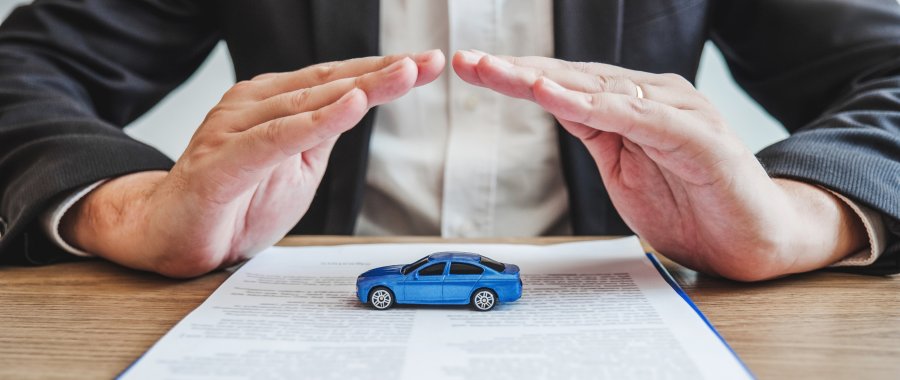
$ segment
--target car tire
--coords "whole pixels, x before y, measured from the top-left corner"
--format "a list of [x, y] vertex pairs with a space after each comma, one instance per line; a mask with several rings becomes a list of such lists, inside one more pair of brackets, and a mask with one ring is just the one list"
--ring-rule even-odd
[[481, 288], [472, 293], [470, 300], [470, 304], [475, 310], [482, 311], [488, 311], [494, 308], [498, 302], [497, 294], [493, 290], [485, 288]]
[[379, 286], [372, 289], [369, 294], [368, 304], [377, 310], [386, 310], [392, 307], [395, 303], [395, 299], [394, 294], [389, 288], [383, 286]]

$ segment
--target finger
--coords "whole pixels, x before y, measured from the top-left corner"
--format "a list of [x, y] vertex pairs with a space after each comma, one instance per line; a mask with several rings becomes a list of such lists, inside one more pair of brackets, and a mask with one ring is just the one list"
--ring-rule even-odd
[[[651, 99], [658, 100], [671, 98], [659, 92], [661, 90], [672, 90], [674, 94], [673, 98], [681, 96], [680, 90], [695, 90], [693, 84], [682, 76], [671, 73], [660, 74], [628, 69], [618, 66], [592, 62], [570, 62], [553, 58], [541, 57], [525, 57], [495, 56], [499, 61], [504, 61], [519, 67], [550, 71], [565, 71], [583, 74], [589, 76], [595, 76], [609, 78], [627, 78], [640, 85], [642, 89], [649, 89], [662, 96]], [[701, 94], [697, 93], [698, 97], [702, 98]]]
[[538, 69], [513, 65], [506, 61], [486, 54], [475, 67], [475, 73], [481, 86], [489, 88], [506, 95], [534, 101], [533, 86], [540, 77], [547, 77], [566, 88], [577, 91], [590, 93], [601, 92], [607, 92], [637, 96], [637, 84], [628, 77], [587, 74], [567, 69]]
[[[653, 74], [627, 69], [617, 66], [599, 63], [571, 62], [553, 58], [531, 56], [527, 57], [495, 56], [491, 54], [491, 57], [504, 61], [516, 66], [547, 70], [564, 70], [594, 74], [641, 79]], [[474, 50], [460, 50], [454, 56], [452, 62], [455, 72], [463, 79], [470, 83], [478, 85], [477, 80], [476, 67], [482, 58], [490, 54]]]
[[[629, 70], [612, 70], [608, 73], [588, 73], [570, 68], [562, 69], [534, 67], [514, 65], [506, 59], [490, 55], [483, 55], [470, 74], [475, 76], [466, 80], [470, 83], [491, 89], [509, 96], [530, 100], [534, 100], [533, 89], [534, 83], [541, 77], [547, 77], [566, 88], [577, 91], [589, 93], [606, 92], [642, 97], [664, 103], [679, 109], [692, 110], [707, 110], [711, 105], [692, 85], [684, 86], [674, 80], [670, 85], [660, 86], [628, 76], [636, 73]], [[640, 78], [648, 78], [656, 74], [641, 73]], [[652, 83], [662, 83], [664, 80], [657, 80]], [[525, 57], [538, 59], [543, 57]]]
[[417, 66], [410, 58], [404, 58], [380, 70], [357, 77], [340, 79], [317, 86], [283, 93], [257, 102], [233, 112], [229, 116], [228, 125], [235, 131], [244, 130], [267, 121], [317, 109], [332, 103], [354, 88], [359, 88], [366, 93], [368, 102], [367, 107], [371, 107], [382, 104], [402, 96], [412, 88], [417, 78]]
[[688, 142], [705, 143], [706, 138], [699, 130], [692, 127], [697, 123], [689, 113], [651, 100], [613, 93], [602, 93], [588, 94], [567, 89], [547, 78], [542, 78], [535, 84], [535, 97], [537, 103], [558, 118], [576, 122], [603, 131], [617, 133], [639, 144], [649, 146], [667, 152], [676, 150]]
[[263, 99], [283, 93], [304, 88], [312, 87], [340, 79], [355, 77], [380, 70], [398, 61], [409, 58], [414, 61], [418, 69], [415, 85], [417, 86], [431, 82], [438, 77], [443, 69], [445, 60], [443, 53], [439, 50], [432, 50], [416, 54], [395, 55], [379, 57], [367, 57], [335, 62], [322, 63], [291, 72], [269, 74], [256, 77], [249, 86], [251, 90], [247, 91], [250, 97], [256, 99]]
[[533, 100], [533, 85], [539, 78], [546, 77], [568, 89], [588, 93], [612, 93], [645, 98], [684, 110], [707, 110], [712, 107], [708, 100], [691, 85], [685, 86], [679, 83], [661, 86], [627, 76], [599, 74], [592, 74], [566, 69], [540, 69], [513, 65], [501, 59], [484, 57], [475, 69], [485, 86], [497, 91], [512, 96]]
[[260, 169], [267, 168], [295, 155], [308, 150], [343, 133], [357, 124], [366, 113], [368, 101], [365, 92], [359, 89], [352, 89], [335, 102], [318, 109], [269, 121], [241, 133], [237, 143], [241, 146], [235, 149], [233, 157], [239, 165], [252, 169]]

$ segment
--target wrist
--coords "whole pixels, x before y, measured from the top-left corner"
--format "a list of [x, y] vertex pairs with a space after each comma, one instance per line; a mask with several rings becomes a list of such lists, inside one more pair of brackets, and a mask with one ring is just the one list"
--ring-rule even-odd
[[[151, 196], [158, 185], [168, 173], [164, 171], [148, 171], [130, 174], [107, 181], [91, 191], [69, 209], [60, 221], [59, 230], [61, 238], [76, 248], [107, 258], [122, 257], [138, 258], [147, 256], [134, 251], [152, 249], [152, 246], [141, 240], [145, 235], [148, 211]], [[137, 261], [126, 265], [140, 269], [150, 269]]]
[[786, 197], [789, 205], [790, 225], [784, 226], [791, 230], [790, 238], [782, 247], [785, 255], [797, 257], [788, 272], [798, 273], [816, 269], [829, 265], [865, 248], [868, 242], [865, 226], [860, 218], [847, 204], [825, 189], [807, 183], [786, 179], [773, 179]]

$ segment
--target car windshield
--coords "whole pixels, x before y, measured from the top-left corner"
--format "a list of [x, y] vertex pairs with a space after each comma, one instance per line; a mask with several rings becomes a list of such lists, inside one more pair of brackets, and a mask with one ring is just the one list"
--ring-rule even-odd
[[422, 258], [411, 264], [405, 265], [407, 266], [402, 267], [401, 272], [401, 273], [405, 275], [417, 269], [429, 261], [427, 256]]
[[505, 270], [505, 266], [504, 264], [483, 256], [481, 256], [480, 263], [485, 266], [499, 273], [501, 273]]

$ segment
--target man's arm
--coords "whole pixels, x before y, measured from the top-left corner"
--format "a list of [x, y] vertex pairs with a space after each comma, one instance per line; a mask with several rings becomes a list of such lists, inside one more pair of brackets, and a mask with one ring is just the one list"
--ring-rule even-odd
[[766, 279], [825, 267], [861, 249], [865, 244], [865, 227], [849, 206], [826, 190], [803, 182], [770, 178], [754, 156], [727, 126], [712, 104], [687, 81], [677, 75], [640, 72], [598, 63], [575, 63], [540, 57], [496, 57], [476, 52], [458, 52], [453, 59], [454, 69], [464, 80], [512, 96], [533, 100], [555, 116], [567, 130], [582, 141], [597, 163], [600, 174], [615, 206], [629, 227], [668, 257], [693, 269], [746, 281]]
[[5, 262], [48, 263], [65, 256], [46, 238], [38, 218], [58, 198], [81, 186], [109, 178], [79, 200], [61, 218], [58, 233], [73, 247], [126, 266], [176, 277], [195, 276], [239, 261], [280, 239], [305, 213], [323, 176], [330, 152], [340, 134], [355, 126], [370, 108], [400, 97], [413, 87], [433, 81], [444, 67], [444, 56], [438, 51], [324, 63], [285, 73], [267, 73], [233, 85], [198, 128], [183, 154], [174, 165], [158, 152], [125, 136], [118, 127], [135, 117], [187, 76], [215, 42], [214, 33], [203, 33], [201, 13], [188, 3], [147, 1], [74, 3], [41, 2], [16, 12], [0, 31], [0, 94], [7, 94], [0, 135], [0, 217], [11, 221], [0, 242], [0, 256]]
[[725, 56], [736, 81], [791, 132], [792, 136], [765, 149], [757, 155], [770, 175], [819, 185], [879, 213], [886, 227], [886, 243], [881, 258], [870, 266], [843, 269], [879, 275], [900, 272], [900, 126], [900, 4], [895, 0], [850, 1], [842, 0], [804, 1], [768, 0], [720, 2], [714, 10], [712, 37]]
[[759, 153], [759, 162], [725, 125], [715, 108], [689, 83], [676, 75], [644, 73], [596, 63], [573, 63], [537, 57], [494, 57], [476, 52], [462, 52], [454, 57], [454, 68], [464, 80], [513, 96], [534, 100], [555, 116], [568, 131], [582, 140], [595, 159], [613, 202], [629, 227], [675, 261], [703, 271], [741, 280], [758, 280], [827, 267], [863, 249], [872, 238], [866, 236], [866, 220], [851, 207], [856, 203], [879, 213], [889, 232], [887, 247], [877, 262], [855, 270], [876, 274], [900, 272], [897, 260], [900, 210], [900, 56], [900, 6], [893, 0], [808, 2], [775, 0], [722, 2], [713, 11], [713, 36], [725, 53], [740, 84], [794, 133], [792, 137]]
[[[595, 159], [611, 199], [628, 226], [670, 258], [695, 269], [739, 280], [759, 280], [831, 266], [864, 248], [878, 228], [867, 222], [882, 220], [893, 231], [884, 254], [874, 264], [858, 269], [870, 273], [897, 273], [897, 220], [900, 215], [900, 100], [900, 7], [894, 0], [846, 1], [723, 1], [714, 12], [714, 34], [743, 86], [795, 133], [792, 137], [760, 153], [759, 160], [740, 142], [708, 100], [687, 81], [677, 75], [646, 73], [598, 63], [574, 63], [538, 57], [495, 57], [478, 52], [459, 52], [454, 58], [454, 69], [464, 80], [512, 96], [533, 100], [552, 113], [569, 132], [580, 139]], [[871, 219], [854, 210], [854, 205], [877, 211], [881, 217]]]
[[0, 27], [0, 235], [0, 262], [27, 264], [49, 263], [70, 257], [49, 241], [42, 231], [38, 218], [53, 198], [102, 179], [140, 171], [169, 169], [173, 163], [159, 151], [125, 136], [121, 128], [140, 115], [188, 77], [205, 58], [218, 40], [215, 28], [193, 1], [114, 1], [90, 0], [77, 2], [48, 0], [17, 8]]

